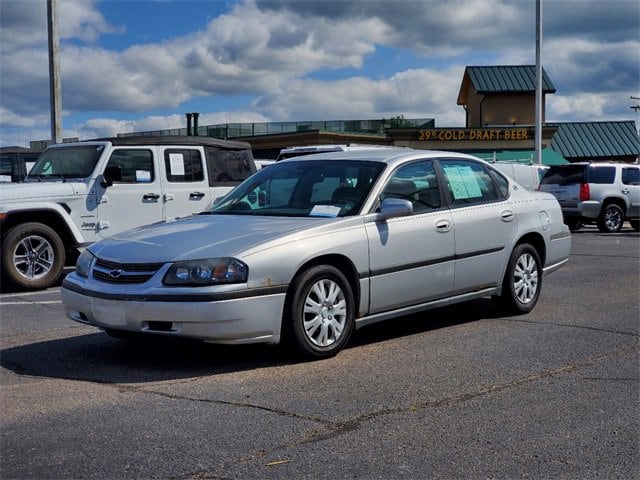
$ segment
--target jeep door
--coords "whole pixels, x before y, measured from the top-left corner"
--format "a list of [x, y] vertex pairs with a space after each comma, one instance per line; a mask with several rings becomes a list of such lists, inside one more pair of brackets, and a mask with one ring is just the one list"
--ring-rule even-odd
[[101, 237], [107, 237], [122, 231], [146, 224], [157, 222], [163, 219], [162, 182], [155, 159], [155, 147], [125, 147], [127, 148], [113, 148], [106, 168], [113, 183], [107, 187], [102, 186], [97, 183], [95, 187], [97, 193], [98, 233]]
[[166, 180], [164, 186], [163, 200], [165, 209], [164, 214], [167, 219], [183, 216], [205, 210], [212, 199], [205, 173], [205, 167], [202, 152], [200, 148], [178, 147], [162, 147], [161, 158], [161, 167]]

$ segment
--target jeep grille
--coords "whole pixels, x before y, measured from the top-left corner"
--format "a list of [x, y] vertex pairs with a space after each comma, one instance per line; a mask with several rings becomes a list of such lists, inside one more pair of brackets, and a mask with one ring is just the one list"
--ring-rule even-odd
[[103, 282], [124, 284], [143, 283], [150, 279], [163, 265], [163, 263], [143, 264], [122, 264], [98, 258], [93, 269], [93, 278]]

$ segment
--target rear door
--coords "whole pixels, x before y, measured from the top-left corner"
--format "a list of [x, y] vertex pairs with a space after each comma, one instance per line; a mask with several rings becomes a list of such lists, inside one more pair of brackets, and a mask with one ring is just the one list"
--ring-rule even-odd
[[622, 167], [622, 194], [628, 198], [629, 206], [627, 217], [637, 218], [640, 217], [640, 167], [632, 166]]
[[165, 218], [174, 218], [205, 210], [212, 199], [205, 172], [205, 165], [202, 150], [196, 147], [161, 147], [161, 166], [165, 179], [162, 200], [164, 204], [164, 210]]
[[508, 182], [496, 172], [490, 172], [483, 163], [465, 159], [441, 159], [440, 164], [445, 180], [455, 234], [455, 274], [454, 289], [458, 294], [496, 286], [500, 283], [518, 228], [514, 210], [508, 200]]
[[577, 207], [580, 200], [580, 185], [587, 182], [585, 177], [586, 165], [580, 164], [575, 165], [570, 165], [552, 166], [545, 174], [540, 183], [539, 190], [553, 194], [556, 198], [561, 206], [567, 208], [573, 208]]

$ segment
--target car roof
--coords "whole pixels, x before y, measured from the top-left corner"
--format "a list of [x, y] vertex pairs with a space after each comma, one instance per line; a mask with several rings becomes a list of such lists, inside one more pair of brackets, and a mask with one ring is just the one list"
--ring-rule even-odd
[[405, 147], [373, 147], [354, 150], [333, 152], [327, 152], [291, 158], [279, 161], [278, 163], [287, 162], [305, 162], [317, 160], [351, 160], [383, 162], [392, 165], [398, 164], [410, 160], [437, 158], [457, 158], [472, 159], [484, 163], [488, 163], [480, 159], [471, 155], [461, 153], [445, 151], [416, 149]]

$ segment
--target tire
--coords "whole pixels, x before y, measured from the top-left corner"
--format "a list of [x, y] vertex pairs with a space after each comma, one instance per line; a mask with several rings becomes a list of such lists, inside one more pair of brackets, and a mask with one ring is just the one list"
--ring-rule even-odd
[[630, 220], [631, 227], [637, 232], [638, 231], [640, 231], [640, 220]]
[[321, 265], [313, 267], [297, 276], [292, 283], [292, 289], [283, 321], [283, 342], [296, 352], [307, 358], [326, 358], [336, 355], [348, 342], [354, 327], [355, 304], [352, 290], [345, 276], [337, 269], [331, 266]]
[[32, 290], [47, 288], [55, 284], [61, 275], [65, 264], [65, 250], [61, 238], [52, 228], [40, 223], [32, 222], [12, 227], [4, 238], [2, 246], [2, 263], [4, 273], [9, 281], [19, 287]]
[[580, 220], [568, 220], [567, 222], [568, 228], [569, 226], [570, 231], [576, 231], [580, 229], [583, 225], [583, 222]]
[[605, 205], [597, 222], [599, 230], [602, 232], [611, 233], [615, 233], [620, 231], [624, 222], [624, 213], [621, 207], [614, 203], [610, 203]]
[[511, 255], [504, 278], [500, 300], [502, 304], [506, 309], [508, 313], [517, 314], [525, 314], [530, 312], [535, 306], [539, 298], [542, 284], [542, 273], [541, 262], [538, 254], [534, 247], [528, 244], [522, 244], [515, 247]]

